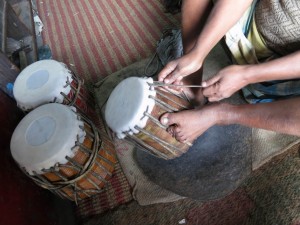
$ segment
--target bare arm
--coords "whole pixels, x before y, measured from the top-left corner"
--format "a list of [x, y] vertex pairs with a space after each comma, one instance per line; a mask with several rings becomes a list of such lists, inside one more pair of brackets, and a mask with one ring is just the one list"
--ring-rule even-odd
[[256, 83], [265, 81], [276, 80], [283, 80], [300, 78], [300, 51], [297, 51], [297, 52], [271, 61], [260, 64], [249, 66], [245, 69], [246, 73], [244, 75], [249, 84], [252, 83]]
[[294, 53], [271, 61], [259, 64], [249, 65], [235, 65], [227, 67], [220, 71], [212, 78], [202, 83], [204, 87], [203, 92], [204, 96], [208, 97], [209, 101], [218, 101], [224, 98], [230, 97], [231, 95], [245, 86], [249, 84], [267, 81], [276, 80], [283, 80], [300, 78], [300, 50]]
[[220, 40], [233, 25], [237, 23], [237, 21], [241, 18], [243, 14], [253, 1], [251, 0], [242, 0], [238, 1], [232, 0], [217, 0], [212, 10], [202, 31], [199, 36], [195, 46], [193, 50], [197, 52], [198, 57], [202, 62], [211, 50]]
[[[193, 73], [201, 68], [204, 60], [207, 55], [211, 50], [220, 40], [225, 34], [240, 18], [246, 10], [251, 4], [253, 0], [242, 0], [238, 1], [234, 0], [217, 0], [214, 6], [206, 21], [206, 22], [197, 39], [195, 44], [187, 54], [180, 58], [167, 64], [165, 68], [160, 72], [158, 76], [160, 81], [163, 81], [167, 83], [171, 83], [176, 81], [180, 81], [183, 77], [187, 76]], [[200, 6], [200, 4], [195, 4], [195, 6]]]

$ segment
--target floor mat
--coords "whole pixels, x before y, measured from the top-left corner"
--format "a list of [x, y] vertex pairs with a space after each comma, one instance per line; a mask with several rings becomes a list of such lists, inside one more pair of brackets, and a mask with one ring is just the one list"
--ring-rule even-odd
[[249, 219], [248, 225], [262, 224], [267, 225], [279, 224], [286, 225], [300, 225], [300, 157], [299, 144], [296, 144], [282, 154], [275, 156], [267, 163], [263, 165], [258, 169], [254, 171], [253, 175], [249, 179], [243, 186], [251, 199], [255, 202], [256, 207]]
[[87, 82], [96, 82], [108, 75], [132, 63], [147, 57], [153, 53], [156, 47], [156, 43], [164, 29], [179, 25], [179, 16], [164, 13], [164, 8], [161, 2], [156, 0], [89, 0], [85, 1], [77, 0], [68, 0], [64, 1], [56, 0], [47, 1], [41, 0], [37, 0], [37, 6], [41, 19], [44, 24], [44, 29], [42, 33], [44, 42], [50, 45], [54, 59], [64, 62], [73, 69], [75, 73], [85, 78]]
[[78, 202], [78, 206], [76, 209], [76, 213], [78, 217], [82, 220], [97, 215], [101, 214], [106, 211], [114, 208], [118, 206], [129, 202], [133, 199], [131, 193], [131, 189], [129, 185], [127, 180], [123, 174], [121, 167], [118, 162], [115, 167], [115, 172], [105, 188], [102, 193], [95, 195], [91, 197]]
[[300, 169], [299, 144], [294, 146], [286, 152], [277, 156], [254, 172], [252, 176], [238, 189], [231, 194], [222, 199], [206, 202], [204, 203], [186, 198], [175, 202], [142, 206], [138, 205], [134, 200], [127, 205], [120, 207], [116, 210], [91, 218], [83, 223], [86, 225], [118, 224], [127, 225], [133, 224], [137, 225], [152, 224], [158, 225], [173, 224], [196, 225], [235, 225], [239, 224], [248, 225], [272, 225], [276, 224], [281, 225], [300, 225], [300, 201], [299, 203], [300, 193], [299, 185], [300, 179]]

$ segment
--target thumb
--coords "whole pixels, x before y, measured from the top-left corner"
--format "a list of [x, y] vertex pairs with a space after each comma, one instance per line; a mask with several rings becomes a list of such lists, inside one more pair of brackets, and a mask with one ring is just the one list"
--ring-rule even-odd
[[204, 87], [208, 87], [216, 83], [220, 80], [220, 77], [219, 76], [216, 76], [212, 77], [212, 78], [205, 81], [203, 81], [201, 85]]
[[172, 61], [170, 62], [159, 72], [158, 76], [158, 80], [160, 81], [164, 81], [164, 79], [170, 75], [176, 68], [176, 63], [175, 63]]

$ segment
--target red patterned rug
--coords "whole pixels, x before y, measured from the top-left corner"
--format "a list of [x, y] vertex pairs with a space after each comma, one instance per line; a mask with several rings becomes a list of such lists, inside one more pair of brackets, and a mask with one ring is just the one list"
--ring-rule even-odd
[[154, 52], [156, 44], [165, 28], [173, 27], [178, 25], [180, 20], [178, 15], [176, 16], [164, 13], [164, 8], [159, 0], [89, 0], [85, 1], [77, 0], [38, 0], [37, 3], [39, 14], [44, 24], [43, 39], [45, 43], [50, 45], [54, 59], [61, 61], [72, 67], [75, 73], [82, 76], [88, 82], [96, 82], [100, 79], [124, 67], [149, 56]]

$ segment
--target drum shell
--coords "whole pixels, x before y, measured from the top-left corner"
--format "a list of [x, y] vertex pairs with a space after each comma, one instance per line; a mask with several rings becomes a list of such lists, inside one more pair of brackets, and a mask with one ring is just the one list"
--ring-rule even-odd
[[61, 93], [64, 97], [62, 104], [70, 106], [74, 106], [81, 114], [85, 115], [97, 125], [98, 127], [103, 128], [103, 124], [99, 121], [98, 116], [96, 112], [95, 105], [95, 101], [92, 95], [86, 88], [81, 80], [73, 74], [72, 78], [73, 80], [71, 83], [67, 82], [66, 84], [70, 85], [71, 89], [69, 93], [67, 95], [61, 92]]
[[94, 97], [84, 84], [84, 80], [68, 68], [66, 64], [53, 60], [41, 60], [30, 65], [23, 70], [15, 81], [13, 92], [18, 106], [20, 108], [25, 112], [29, 112], [38, 107], [50, 103], [58, 103], [75, 107], [79, 113], [86, 115], [90, 119], [97, 125], [101, 127], [98, 123], [98, 117], [96, 110]]
[[[151, 133], [152, 135], [161, 139], [171, 145], [172, 145], [171, 150], [169, 150], [165, 147], [161, 145], [158, 141], [154, 140], [147, 135], [142, 132], [133, 135], [143, 142], [142, 147], [146, 149], [151, 153], [157, 156], [159, 156], [148, 149], [148, 145], [154, 148], [162, 154], [164, 159], [172, 159], [180, 156], [188, 150], [190, 146], [188, 144], [179, 142], [167, 132], [167, 130], [160, 127], [154, 121], [149, 118], [146, 125], [143, 129], [147, 132]], [[162, 102], [168, 106], [168, 109], [162, 106], [158, 103], [156, 103], [150, 115], [155, 118], [159, 121], [160, 117], [164, 114], [168, 112], [175, 112], [184, 110], [192, 108], [192, 104], [186, 100], [174, 94], [163, 89], [164, 88], [157, 87], [156, 90], [157, 93], [155, 99]]]
[[[83, 147], [78, 147], [75, 156], [68, 163], [54, 166], [55, 167], [42, 174], [36, 175], [30, 177], [39, 185], [50, 190], [61, 197], [74, 201], [80, 200], [101, 192], [106, 183], [111, 177], [114, 170], [114, 166], [117, 161], [114, 146], [105, 134], [101, 134], [101, 138], [99, 146], [96, 146], [97, 156], [95, 160], [91, 165], [89, 170], [85, 174], [81, 174], [80, 166], [84, 167], [85, 163], [90, 159], [91, 155], [82, 149], [86, 148], [92, 152], [95, 144], [95, 138], [99, 135], [98, 130], [94, 134], [89, 124], [85, 123], [84, 127], [87, 134], [83, 143], [82, 142]], [[70, 184], [62, 184], [62, 182], [67, 182]]]

